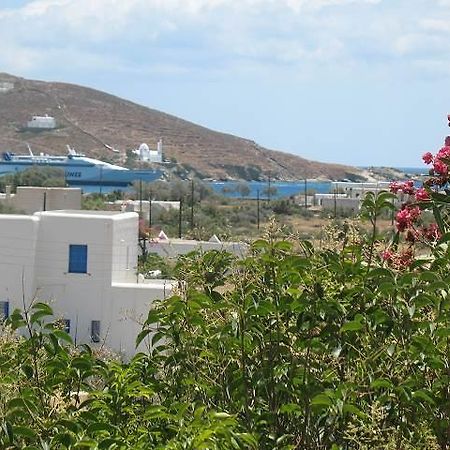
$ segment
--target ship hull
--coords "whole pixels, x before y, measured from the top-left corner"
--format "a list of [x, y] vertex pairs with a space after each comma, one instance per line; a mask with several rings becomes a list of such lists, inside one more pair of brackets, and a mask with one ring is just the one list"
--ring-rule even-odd
[[14, 161], [14, 160], [0, 162], [0, 176], [9, 175], [24, 171], [31, 168], [49, 168], [61, 170], [64, 174], [66, 182], [69, 186], [94, 185], [125, 187], [140, 181], [147, 183], [154, 181], [162, 177], [163, 172], [157, 169], [141, 170], [130, 170], [122, 168], [118, 166], [96, 164], [88, 160], [82, 158], [56, 157], [44, 158], [34, 157], [27, 160]]

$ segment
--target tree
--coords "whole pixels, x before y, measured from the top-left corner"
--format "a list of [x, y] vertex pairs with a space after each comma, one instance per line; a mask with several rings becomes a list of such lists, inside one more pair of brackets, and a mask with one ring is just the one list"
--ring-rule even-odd
[[235, 187], [235, 191], [240, 194], [241, 197], [248, 197], [251, 191], [249, 186], [248, 183], [242, 182], [238, 182]]

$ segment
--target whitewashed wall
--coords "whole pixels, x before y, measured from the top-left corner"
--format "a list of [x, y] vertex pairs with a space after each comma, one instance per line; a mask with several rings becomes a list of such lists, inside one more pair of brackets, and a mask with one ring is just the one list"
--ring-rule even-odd
[[[0, 295], [11, 301], [10, 312], [15, 307], [21, 307], [21, 276], [23, 271], [26, 282], [26, 296], [29, 300], [35, 296], [38, 300], [50, 303], [54, 310], [56, 317], [70, 320], [70, 333], [77, 343], [88, 343], [97, 346], [104, 346], [129, 358], [135, 351], [135, 339], [153, 301], [170, 295], [172, 282], [167, 280], [157, 280], [143, 284], [138, 283], [136, 274], [137, 252], [138, 214], [132, 213], [73, 211], [48, 211], [37, 213], [33, 216], [16, 216], [0, 215], [0, 270]], [[71, 244], [88, 245], [87, 273], [69, 273], [69, 248]], [[100, 320], [100, 344], [91, 343], [91, 324], [93, 320]]]

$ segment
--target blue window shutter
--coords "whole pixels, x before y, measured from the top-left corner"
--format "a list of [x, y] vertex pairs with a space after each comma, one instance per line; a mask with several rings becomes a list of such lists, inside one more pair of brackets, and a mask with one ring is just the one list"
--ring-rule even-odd
[[9, 301], [0, 301], [0, 319], [7, 319], [9, 316]]
[[91, 338], [92, 342], [96, 343], [100, 342], [100, 321], [98, 320], [92, 320], [91, 323]]
[[69, 267], [68, 272], [73, 273], [87, 273], [87, 254], [88, 250], [87, 245], [79, 245], [69, 244]]
[[70, 319], [64, 319], [63, 324], [64, 322], [64, 331], [69, 334], [70, 334], [70, 327], [71, 323]]

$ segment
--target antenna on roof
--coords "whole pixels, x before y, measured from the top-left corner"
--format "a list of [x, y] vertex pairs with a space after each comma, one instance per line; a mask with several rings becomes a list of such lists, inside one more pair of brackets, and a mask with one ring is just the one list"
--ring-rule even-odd
[[76, 149], [71, 148], [70, 145], [66, 145], [69, 155], [75, 155], [77, 154], [75, 150]]

